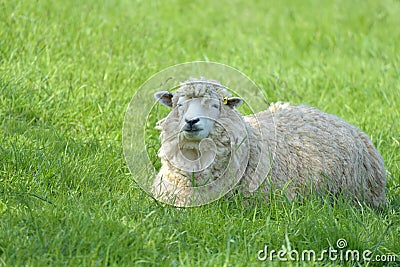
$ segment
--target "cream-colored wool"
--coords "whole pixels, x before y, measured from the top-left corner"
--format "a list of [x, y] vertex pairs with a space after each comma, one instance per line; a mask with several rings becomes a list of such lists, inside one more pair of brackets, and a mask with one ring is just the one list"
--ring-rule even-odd
[[[244, 117], [235, 109], [226, 104], [227, 90], [214, 81], [197, 80], [192, 79], [182, 84], [180, 88], [173, 93], [172, 107], [176, 107], [179, 97], [194, 98], [219, 99], [221, 107], [219, 117], [208, 137], [212, 142], [185, 141], [180, 134], [179, 122], [182, 121], [176, 108], [167, 117], [160, 121], [158, 127], [161, 131], [162, 144], [159, 153], [162, 166], [153, 184], [153, 193], [155, 197], [165, 202], [179, 206], [185, 206], [189, 200], [207, 203], [207, 195], [224, 194], [224, 189], [234, 184], [246, 195], [265, 194], [267, 199], [272, 187], [282, 188], [290, 199], [311, 193], [336, 195], [343, 194], [356, 201], [364, 202], [374, 207], [382, 206], [386, 202], [385, 193], [386, 178], [383, 160], [366, 134], [337, 117], [304, 105], [294, 106], [287, 103], [272, 104], [266, 111]], [[175, 167], [181, 150], [198, 153], [199, 159], [193, 163], [198, 170], [204, 164], [204, 170], [195, 172], [187, 171]], [[222, 177], [226, 180], [212, 186], [206, 187], [208, 191], [194, 190], [195, 186], [210, 184]], [[230, 175], [224, 173], [229, 168]]]

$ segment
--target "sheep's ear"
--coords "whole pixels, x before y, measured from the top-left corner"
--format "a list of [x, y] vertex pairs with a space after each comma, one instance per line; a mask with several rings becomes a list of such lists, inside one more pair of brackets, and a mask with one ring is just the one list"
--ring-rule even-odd
[[159, 91], [154, 94], [154, 98], [161, 104], [170, 108], [172, 108], [172, 100], [173, 94], [167, 91]]
[[232, 108], [236, 108], [240, 106], [242, 104], [243, 100], [241, 98], [237, 97], [229, 97], [231, 98], [224, 99], [224, 103], [230, 107]]

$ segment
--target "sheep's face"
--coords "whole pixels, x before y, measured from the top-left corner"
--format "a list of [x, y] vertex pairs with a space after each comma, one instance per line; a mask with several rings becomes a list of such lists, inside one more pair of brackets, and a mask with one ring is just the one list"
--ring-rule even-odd
[[219, 99], [215, 97], [191, 97], [183, 96], [179, 97], [177, 101], [172, 101], [173, 94], [163, 91], [157, 93], [154, 95], [158, 102], [168, 107], [176, 109], [179, 116], [179, 126], [184, 138], [188, 140], [199, 141], [209, 136], [213, 129], [220, 115], [224, 104], [225, 105], [230, 108], [238, 107], [242, 103], [242, 99], [234, 97], [231, 98]]
[[220, 113], [220, 102], [218, 99], [206, 98], [198, 98], [188, 99], [185, 97], [180, 97], [177, 103], [177, 107], [180, 120], [180, 128], [185, 138], [191, 140], [199, 140], [207, 137], [212, 130], [215, 122], [218, 118]]

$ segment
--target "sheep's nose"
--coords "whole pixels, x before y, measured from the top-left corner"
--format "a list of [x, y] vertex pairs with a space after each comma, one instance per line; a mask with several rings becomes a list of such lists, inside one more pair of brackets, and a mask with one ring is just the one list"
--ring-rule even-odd
[[198, 118], [194, 118], [190, 120], [185, 119], [185, 122], [191, 127], [198, 122], [199, 122], [200, 119]]

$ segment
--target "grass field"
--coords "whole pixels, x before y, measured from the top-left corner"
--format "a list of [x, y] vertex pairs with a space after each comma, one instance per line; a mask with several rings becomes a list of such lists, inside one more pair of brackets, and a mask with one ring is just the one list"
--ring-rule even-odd
[[[400, 4], [398, 0], [362, 0], [204, 1], [138, 1], [124, 0], [18, 1], [0, 0], [0, 266], [281, 266], [400, 266]], [[139, 86], [153, 74], [171, 65], [194, 60], [216, 61], [235, 67], [250, 77], [265, 93], [270, 101], [285, 101], [308, 104], [343, 118], [356, 125], [370, 136], [383, 157], [388, 171], [387, 193], [390, 207], [380, 212], [361, 206], [351, 206], [344, 198], [332, 203], [311, 196], [300, 203], [288, 201], [279, 194], [273, 195], [271, 203], [260, 203], [246, 207], [239, 197], [226, 198], [198, 208], [180, 209], [156, 203], [137, 186], [125, 163], [122, 145], [122, 124], [128, 103]], [[347, 241], [346, 249], [372, 252], [372, 257], [394, 255], [397, 262], [376, 262], [334, 260], [281, 262], [277, 256], [272, 262], [258, 260], [257, 253], [268, 245], [269, 250], [314, 250], [318, 253], [335, 245], [341, 237]]]

